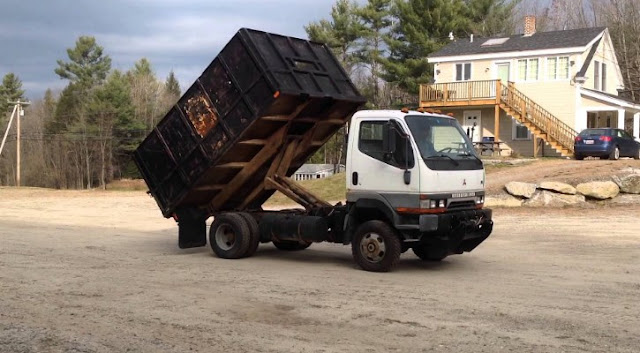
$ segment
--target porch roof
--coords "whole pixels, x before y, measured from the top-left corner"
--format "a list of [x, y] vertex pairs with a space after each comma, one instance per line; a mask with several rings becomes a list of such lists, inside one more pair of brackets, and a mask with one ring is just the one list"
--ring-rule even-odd
[[580, 88], [580, 92], [583, 97], [600, 101], [609, 105], [615, 108], [624, 108], [640, 112], [640, 104], [629, 99], [608, 93], [589, 89], [585, 88]]

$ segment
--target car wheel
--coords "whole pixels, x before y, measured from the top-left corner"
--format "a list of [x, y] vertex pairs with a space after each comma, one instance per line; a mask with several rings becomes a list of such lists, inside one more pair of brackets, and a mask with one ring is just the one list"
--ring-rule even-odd
[[584, 158], [584, 156], [580, 154], [576, 153], [575, 152], [574, 157], [577, 160], [583, 160]]
[[356, 262], [363, 270], [375, 272], [388, 272], [398, 263], [402, 249], [402, 245], [399, 237], [395, 230], [386, 223], [378, 220], [372, 220], [364, 223], [359, 226], [352, 241], [352, 254]]
[[618, 146], [615, 146], [615, 147], [609, 156], [609, 159], [614, 160], [618, 160], [620, 157], [620, 151]]
[[634, 156], [633, 157], [634, 159], [639, 160], [640, 158], [640, 148], [638, 148]]

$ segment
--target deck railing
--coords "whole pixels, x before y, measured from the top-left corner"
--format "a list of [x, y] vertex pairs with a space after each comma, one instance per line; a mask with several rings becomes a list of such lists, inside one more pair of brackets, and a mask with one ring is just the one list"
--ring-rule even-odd
[[420, 102], [430, 103], [437, 102], [443, 103], [479, 100], [487, 100], [496, 97], [496, 88], [499, 80], [485, 80], [481, 81], [465, 81], [430, 84], [424, 84], [420, 86]]

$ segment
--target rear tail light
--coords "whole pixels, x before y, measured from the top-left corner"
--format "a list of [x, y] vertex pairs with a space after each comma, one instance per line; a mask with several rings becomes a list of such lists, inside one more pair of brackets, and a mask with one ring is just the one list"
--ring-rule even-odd
[[606, 142], [610, 142], [612, 141], [612, 137], [610, 136], [600, 136], [599, 140]]
[[583, 140], [582, 139], [580, 136], [576, 136], [575, 138], [575, 142], [579, 142]]

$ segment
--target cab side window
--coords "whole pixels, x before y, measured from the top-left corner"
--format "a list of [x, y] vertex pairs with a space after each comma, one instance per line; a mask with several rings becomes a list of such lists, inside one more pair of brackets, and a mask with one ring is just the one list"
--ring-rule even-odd
[[393, 130], [396, 135], [395, 153], [391, 154], [385, 153], [383, 148], [384, 134], [384, 126], [390, 122], [388, 121], [363, 121], [360, 125], [358, 147], [361, 152], [373, 158], [395, 167], [403, 169], [406, 167], [413, 168], [415, 163], [412, 149], [409, 143], [408, 138], [404, 138], [400, 132]]

